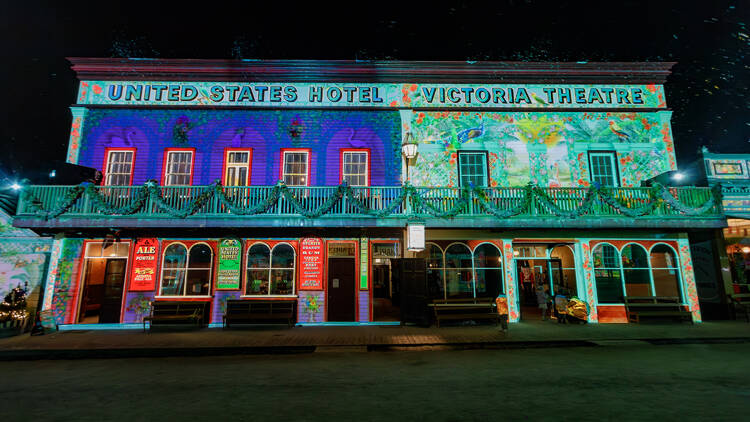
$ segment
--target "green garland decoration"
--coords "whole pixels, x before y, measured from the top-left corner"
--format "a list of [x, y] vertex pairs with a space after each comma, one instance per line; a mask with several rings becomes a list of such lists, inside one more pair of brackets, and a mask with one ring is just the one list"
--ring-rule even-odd
[[[306, 196], [320, 192], [313, 189], [300, 188], [303, 198], [295, 197], [295, 191], [280, 182], [270, 190], [266, 198], [258, 199], [229, 195], [218, 180], [187, 200], [185, 206], [177, 209], [168, 203], [170, 194], [164, 193], [155, 180], [150, 180], [141, 187], [129, 187], [138, 190], [136, 195], [128, 199], [128, 203], [121, 207], [114, 206], [109, 202], [112, 195], [88, 182], [72, 187], [57, 201], [52, 209], [44, 209], [42, 201], [26, 189], [22, 194], [23, 201], [35, 215], [48, 219], [57, 217], [67, 212], [85, 194], [94, 211], [108, 215], [132, 215], [148, 209], [149, 200], [156, 207], [172, 217], [183, 218], [196, 214], [211, 200], [215, 200], [231, 213], [238, 215], [254, 215], [268, 213], [283, 197], [295, 212], [307, 218], [317, 218], [329, 213], [339, 203], [346, 199], [346, 206], [352, 206], [359, 214], [380, 218], [392, 215], [409, 200], [413, 206], [412, 215], [429, 215], [439, 218], [453, 218], [467, 210], [470, 201], [475, 200], [482, 212], [501, 219], [523, 214], [532, 216], [531, 203], [535, 200], [555, 217], [576, 218], [589, 213], [598, 199], [622, 215], [633, 218], [651, 214], [663, 202], [683, 215], [702, 215], [714, 208], [721, 212], [721, 186], [714, 186], [712, 197], [701, 206], [693, 208], [686, 206], [671, 194], [668, 188], [658, 184], [649, 189], [647, 198], [638, 201], [646, 201], [633, 208], [615, 196], [612, 188], [592, 186], [587, 190], [583, 199], [573, 210], [563, 210], [543, 188], [529, 184], [523, 188], [523, 194], [518, 205], [510, 208], [499, 208], [493, 201], [486, 188], [476, 187], [465, 187], [460, 189], [451, 209], [443, 210], [434, 205], [416, 188], [407, 183], [402, 186], [400, 194], [381, 209], [370, 208], [346, 182], [341, 185], [317, 207], [309, 209], [313, 198]], [[252, 204], [247, 206], [235, 203], [237, 199], [251, 199]], [[398, 214], [404, 214], [403, 208]]]

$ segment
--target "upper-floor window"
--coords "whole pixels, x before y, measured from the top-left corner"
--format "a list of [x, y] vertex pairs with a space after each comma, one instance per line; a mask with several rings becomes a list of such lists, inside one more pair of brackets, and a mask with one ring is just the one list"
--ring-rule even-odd
[[106, 154], [104, 167], [104, 184], [108, 186], [124, 186], [131, 185], [132, 181], [135, 150], [134, 148], [119, 148], [117, 149], [107, 149]]
[[192, 182], [192, 176], [194, 156], [194, 149], [168, 149], [165, 154], [164, 185], [171, 186], [190, 185]]
[[487, 187], [487, 154], [484, 152], [478, 152], [458, 151], [458, 161], [460, 186], [472, 186]]
[[310, 154], [309, 150], [282, 150], [282, 179], [287, 186], [309, 186], [309, 171], [310, 167], [309, 162]]
[[619, 185], [618, 180], [615, 154], [612, 152], [590, 152], [589, 154], [591, 181], [593, 183], [599, 183], [600, 186], [604, 186], [615, 187]]
[[351, 186], [369, 186], [369, 150], [342, 150], [341, 155], [341, 181], [346, 182]]
[[252, 150], [248, 149], [225, 149], [224, 172], [224, 186], [245, 186], [249, 185], [250, 179], [250, 169], [252, 154]]

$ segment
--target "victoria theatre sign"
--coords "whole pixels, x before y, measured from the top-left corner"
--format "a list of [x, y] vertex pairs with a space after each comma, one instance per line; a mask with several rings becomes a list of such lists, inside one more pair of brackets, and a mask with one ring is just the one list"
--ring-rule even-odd
[[135, 105], [273, 107], [355, 107], [378, 108], [444, 108], [448, 107], [507, 108], [666, 108], [662, 85], [595, 85], [535, 84], [406, 84], [298, 83], [182, 82], [106, 81], [81, 81], [78, 104], [125, 105]]

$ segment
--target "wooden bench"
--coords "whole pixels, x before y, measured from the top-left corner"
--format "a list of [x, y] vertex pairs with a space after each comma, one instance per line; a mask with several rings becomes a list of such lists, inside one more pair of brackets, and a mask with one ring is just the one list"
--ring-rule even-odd
[[434, 300], [429, 306], [433, 308], [436, 324], [439, 329], [441, 320], [479, 320], [483, 319], [494, 320], [496, 325], [499, 323], [499, 316], [494, 307], [494, 298], [463, 298], [459, 299], [442, 299]]
[[734, 294], [730, 295], [731, 301], [735, 314], [735, 320], [739, 313], [744, 313], [747, 322], [750, 322], [750, 293], [745, 293], [743, 294]]
[[150, 315], [143, 318], [143, 327], [145, 332], [146, 326], [146, 321], [150, 322], [150, 328], [159, 323], [170, 324], [194, 324], [198, 327], [204, 323], [204, 314], [207, 303], [202, 301], [187, 301], [183, 302], [175, 301], [155, 301], [151, 303], [151, 308]]
[[685, 310], [678, 297], [640, 296], [629, 296], [623, 298], [624, 300], [628, 322], [640, 323], [642, 317], [664, 318], [662, 317], [677, 318], [693, 322], [691, 311]]
[[231, 299], [226, 301], [226, 306], [223, 321], [224, 328], [228, 327], [233, 323], [251, 324], [255, 323], [272, 322], [286, 322], [289, 327], [293, 326], [294, 313], [296, 306], [296, 300], [243, 300]]

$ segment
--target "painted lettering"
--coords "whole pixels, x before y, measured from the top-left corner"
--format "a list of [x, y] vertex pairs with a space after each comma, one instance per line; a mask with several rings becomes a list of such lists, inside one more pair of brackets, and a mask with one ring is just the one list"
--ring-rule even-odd
[[297, 99], [297, 90], [295, 86], [288, 86], [284, 87], [284, 99], [289, 102], [295, 102]]
[[483, 104], [489, 102], [490, 98], [490, 94], [488, 90], [484, 88], [478, 88], [475, 94], [478, 101]]
[[154, 85], [152, 88], [155, 94], [155, 100], [157, 101], [161, 101], [163, 93], [169, 88], [165, 85]]
[[127, 85], [125, 92], [125, 100], [128, 101], [135, 100], [140, 101], [142, 98], [142, 91], [143, 85], [137, 85], [135, 86], [131, 85]]
[[109, 86], [108, 95], [109, 99], [114, 101], [119, 100], [122, 94], [123, 86], [121, 85], [111, 85]]
[[501, 88], [493, 88], [492, 91], [493, 99], [493, 103], [497, 104], [499, 102], [503, 104], [507, 104], [506, 100], [505, 99], [505, 91]]
[[346, 101], [351, 104], [354, 100], [354, 93], [356, 92], [357, 88], [358, 87], [344, 87], [343, 90], [346, 95]]
[[181, 95], [182, 99], [182, 101], [190, 101], [194, 100], [197, 96], [198, 95], [198, 91], [194, 86], [190, 85], [185, 85], [187, 86], [183, 86]]
[[342, 96], [342, 92], [339, 88], [335, 87], [329, 87], [327, 91], [327, 95], [328, 99], [332, 102], [337, 102], [341, 100]]
[[568, 103], [569, 105], [571, 102], [571, 92], [570, 88], [561, 88], [558, 92], [558, 96], [560, 104]]
[[606, 96], [606, 102], [607, 104], [611, 104], [612, 102], [612, 95], [614, 91], [614, 89], [612, 88], [601, 88], [601, 92]]
[[370, 88], [368, 87], [363, 87], [358, 91], [359, 95], [359, 102], [362, 103], [369, 103], [370, 101]]
[[589, 89], [589, 93], [587, 101], [589, 104], [593, 104], [595, 102], [603, 103], [603, 99], [601, 95], [598, 90], [599, 89], [593, 88]]
[[256, 95], [257, 93], [257, 98], [259, 102], [264, 102], [265, 100], [265, 93], [268, 89], [268, 87], [266, 86], [260, 85], [255, 87]]
[[574, 90], [576, 103], [581, 104], [585, 104], [586, 102], [585, 94], [585, 90], [582, 88], [575, 88]]
[[255, 98], [253, 94], [252, 90], [250, 86], [243, 86], [237, 99], [237, 101], [242, 102], [255, 102]]
[[272, 86], [270, 87], [269, 100], [272, 102], [280, 102], [281, 100], [281, 93], [282, 87], [280, 86]]
[[427, 102], [428, 103], [432, 103], [435, 95], [436, 89], [437, 88], [432, 88], [422, 87], [422, 91], [423, 97]]
[[323, 98], [323, 87], [320, 87], [310, 86], [309, 91], [309, 99], [308, 97], [309, 102], [322, 102]]
[[630, 104], [630, 102], [628, 98], [628, 93], [626, 89], [622, 88], [617, 88], [616, 90], [617, 102], [619, 104]]
[[456, 87], [451, 87], [447, 89], [447, 94], [448, 100], [452, 102], [453, 103], [457, 103], [461, 100], [460, 99], [459, 95], [458, 97], [459, 91]]
[[383, 100], [379, 95], [379, 88], [377, 87], [372, 87], [373, 94], [373, 98], [372, 102], [375, 103], [381, 103], [384, 101]]
[[543, 88], [543, 90], [545, 93], [547, 97], [547, 103], [553, 104], [554, 102], [554, 94], [556, 90], [555, 88]]
[[518, 89], [517, 94], [517, 103], [521, 103], [524, 102], [528, 104], [531, 104], [531, 100], [527, 92], [526, 88], [522, 87]]
[[210, 87], [210, 93], [209, 97], [212, 101], [216, 102], [220, 102], [222, 101], [224, 96], [223, 92], [224, 90], [222, 86], [217, 85]]
[[635, 88], [631, 89], [631, 95], [633, 100], [633, 104], [644, 104], [644, 102], [642, 96], [642, 90], [639, 88]]
[[473, 92], [473, 88], [461, 88], [461, 90], [464, 94], [464, 101], [467, 103], [465, 104], [470, 104], [471, 102], [471, 97]]

